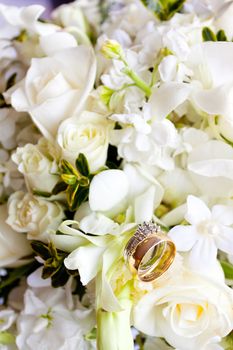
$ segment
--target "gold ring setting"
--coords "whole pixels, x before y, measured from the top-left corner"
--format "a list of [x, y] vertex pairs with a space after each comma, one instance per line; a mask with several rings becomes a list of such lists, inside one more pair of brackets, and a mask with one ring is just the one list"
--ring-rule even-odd
[[145, 222], [141, 225], [139, 225], [135, 233], [130, 239], [126, 245], [124, 253], [125, 260], [126, 260], [132, 273], [138, 275], [139, 280], [146, 282], [150, 282], [156, 279], [162, 275], [170, 266], [173, 262], [175, 257], [176, 252], [176, 248], [174, 243], [169, 239], [159, 226], [152, 222]]

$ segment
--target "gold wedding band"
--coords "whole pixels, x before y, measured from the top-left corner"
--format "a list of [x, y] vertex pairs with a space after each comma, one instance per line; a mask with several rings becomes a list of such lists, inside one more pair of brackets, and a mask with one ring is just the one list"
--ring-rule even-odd
[[124, 256], [127, 262], [132, 273], [137, 274], [139, 279], [145, 282], [149, 282], [154, 280], [161, 276], [170, 266], [173, 262], [175, 257], [176, 252], [176, 248], [174, 243], [166, 236], [159, 226], [151, 222], [148, 223], [144, 222], [143, 224], [138, 226], [138, 228], [135, 233], [130, 239], [125, 247]]

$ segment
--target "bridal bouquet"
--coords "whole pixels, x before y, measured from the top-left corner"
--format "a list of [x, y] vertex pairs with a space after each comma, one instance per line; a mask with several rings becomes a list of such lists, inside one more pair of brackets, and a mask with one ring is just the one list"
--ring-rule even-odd
[[54, 10], [49, 21], [43, 18], [43, 7], [36, 5], [21, 8], [0, 4], [0, 266], [0, 350], [41, 350], [233, 350], [233, 72], [233, 2], [221, 0], [78, 0]]

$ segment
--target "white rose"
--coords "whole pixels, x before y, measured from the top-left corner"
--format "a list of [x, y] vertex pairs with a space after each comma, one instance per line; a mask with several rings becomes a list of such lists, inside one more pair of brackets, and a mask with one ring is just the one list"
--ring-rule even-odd
[[224, 337], [232, 330], [233, 322], [233, 291], [223, 283], [219, 283], [211, 280], [206, 277], [202, 277], [187, 270], [183, 275], [178, 275], [167, 283], [158, 283], [154, 290], [143, 296], [134, 309], [134, 326], [141, 331], [149, 335], [159, 337], [164, 337], [169, 344], [180, 350], [190, 350], [203, 349], [217, 337], [220, 338]]
[[24, 79], [5, 93], [5, 97], [17, 111], [27, 111], [31, 116], [33, 120], [44, 136], [48, 137], [55, 136], [60, 123], [65, 119], [81, 109], [87, 97], [94, 85], [96, 69], [96, 62], [92, 47], [86, 46], [79, 46], [72, 48], [68, 48], [55, 53], [52, 57], [33, 58], [29, 69]]
[[12, 156], [12, 160], [18, 165], [18, 170], [25, 176], [25, 180], [27, 185], [31, 190], [35, 190], [47, 192], [51, 192], [53, 188], [57, 182], [59, 178], [58, 176], [53, 174], [56, 170], [56, 164], [52, 160], [45, 156], [41, 149], [39, 145], [26, 144], [24, 147], [18, 147], [16, 151]]
[[87, 111], [83, 111], [79, 117], [66, 120], [62, 123], [58, 131], [57, 140], [62, 150], [63, 157], [74, 163], [79, 154], [82, 153], [86, 156], [92, 173], [104, 166], [107, 158], [107, 152], [109, 144], [109, 133], [114, 124], [103, 116], [99, 114]]
[[50, 202], [40, 198], [32, 195], [28, 193], [26, 194], [20, 191], [18, 191], [11, 195], [8, 201], [8, 211], [9, 215], [7, 221], [7, 222], [15, 231], [22, 232], [28, 232], [28, 238], [33, 239], [46, 240], [49, 234], [49, 230], [56, 230], [64, 218], [64, 214], [63, 209], [58, 202]]
[[0, 267], [10, 267], [17, 266], [17, 263], [21, 263], [20, 259], [30, 254], [31, 250], [29, 243], [25, 235], [14, 231], [12, 229], [6, 222], [7, 216], [7, 205], [1, 205], [0, 208]]

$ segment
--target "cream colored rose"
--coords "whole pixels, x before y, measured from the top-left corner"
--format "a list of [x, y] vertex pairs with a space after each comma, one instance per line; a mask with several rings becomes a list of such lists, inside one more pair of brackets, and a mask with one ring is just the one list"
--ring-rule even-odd
[[31, 253], [30, 245], [25, 235], [21, 233], [16, 232], [6, 223], [7, 215], [7, 205], [1, 205], [0, 208], [0, 267], [14, 267], [23, 263], [23, 261], [21, 258], [25, 257]]
[[147, 294], [139, 301], [134, 310], [134, 326], [139, 330], [151, 336], [164, 337], [169, 344], [180, 350], [191, 350], [202, 349], [216, 338], [221, 338], [225, 336], [232, 330], [233, 324], [233, 291], [222, 282], [217, 282], [187, 271], [181, 277], [177, 272], [177, 276], [168, 282], [159, 284], [159, 280], [153, 290]]
[[66, 49], [56, 52], [51, 57], [33, 58], [29, 69], [25, 78], [5, 93], [5, 97], [17, 111], [28, 111], [33, 120], [44, 136], [52, 138], [55, 135], [60, 123], [75, 112], [79, 111], [83, 105], [94, 85], [96, 70], [96, 63], [94, 53], [92, 47], [79, 45], [81, 46]]
[[79, 117], [75, 118], [70, 118], [62, 123], [58, 131], [57, 140], [62, 150], [63, 156], [66, 159], [74, 163], [80, 153], [84, 154], [88, 160], [91, 172], [95, 172], [105, 164], [107, 157], [107, 153], [109, 142], [109, 132], [113, 127], [113, 123], [105, 118], [105, 117], [99, 114], [87, 111], [83, 111]]
[[26, 195], [24, 192], [18, 191], [10, 196], [8, 203], [8, 211], [9, 215], [7, 221], [7, 222], [15, 231], [28, 233], [28, 239], [32, 239], [47, 240], [50, 230], [56, 230], [64, 218], [65, 217], [63, 209], [58, 202], [50, 202], [44, 199], [39, 198], [32, 195], [28, 193]]
[[53, 188], [57, 182], [59, 178], [58, 176], [53, 174], [57, 171], [56, 167], [56, 163], [50, 158], [44, 154], [44, 149], [38, 145], [27, 144], [23, 147], [18, 147], [16, 151], [12, 156], [12, 160], [18, 165], [18, 169], [23, 175], [24, 173], [26, 183], [29, 189], [47, 192], [51, 192]]

